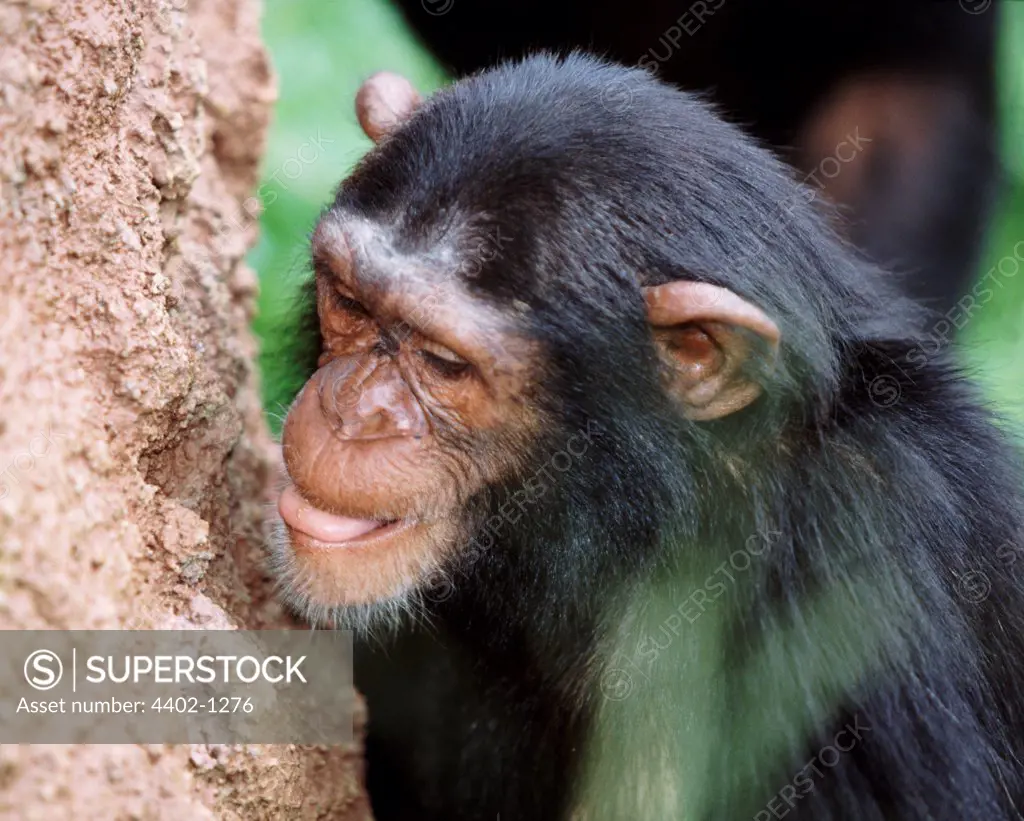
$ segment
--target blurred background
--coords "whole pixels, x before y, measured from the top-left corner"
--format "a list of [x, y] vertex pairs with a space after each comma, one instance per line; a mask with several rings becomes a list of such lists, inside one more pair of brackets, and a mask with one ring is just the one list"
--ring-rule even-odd
[[[291, 309], [294, 290], [308, 275], [308, 234], [338, 183], [371, 145], [357, 125], [352, 103], [358, 87], [368, 75], [383, 68], [406, 75], [425, 94], [451, 80], [409, 29], [400, 11], [388, 0], [344, 0], [336, 4], [316, 0], [266, 0], [262, 31], [279, 79], [279, 96], [258, 194], [263, 204], [260, 241], [249, 257], [262, 282], [256, 328], [262, 347], [264, 405], [275, 433], [297, 384], [283, 355], [292, 339]], [[1001, 263], [999, 280], [1004, 286], [988, 303], [971, 310], [957, 337], [957, 353], [1000, 410], [1018, 423], [1024, 423], [1024, 264], [1012, 255], [1024, 255], [1024, 192], [1024, 1], [984, 5], [985, 13], [998, 15], [998, 95], [1001, 151], [1005, 179], [977, 273], [979, 278]], [[422, 0], [429, 6], [438, 7], [438, 0]]]

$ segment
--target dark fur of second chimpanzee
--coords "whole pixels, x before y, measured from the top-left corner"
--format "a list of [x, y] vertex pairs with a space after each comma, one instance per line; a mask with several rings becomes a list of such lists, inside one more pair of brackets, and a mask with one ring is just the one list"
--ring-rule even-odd
[[412, 26], [448, 69], [461, 76], [537, 49], [589, 48], [620, 62], [654, 68], [662, 79], [689, 90], [709, 93], [726, 116], [772, 146], [782, 157], [799, 165], [799, 154], [792, 150], [816, 105], [844, 81], [856, 76], [896, 74], [966, 89], [971, 103], [923, 126], [938, 138], [934, 152], [923, 157], [912, 179], [894, 173], [884, 150], [874, 159], [860, 212], [848, 214], [855, 242], [884, 263], [898, 262], [910, 294], [940, 313], [952, 308], [974, 278], [999, 175], [996, 121], [996, 37], [1001, 1], [969, 0], [962, 3], [913, 0], [895, 3], [872, 0], [635, 0], [629, 3], [608, 0], [396, 0]]
[[[650, 579], [720, 545], [740, 546], [753, 532], [778, 531], [765, 561], [739, 581], [750, 603], [733, 621], [722, 667], [736, 670], [770, 638], [771, 615], [799, 617], [808, 598], [860, 579], [899, 580], [884, 664], [855, 680], [827, 723], [786, 749], [780, 771], [794, 772], [853, 715], [874, 729], [789, 810], [788, 819], [1011, 819], [1024, 807], [1024, 593], [1012, 560], [1022, 547], [1022, 481], [1009, 447], [971, 386], [943, 353], [915, 357], [918, 307], [892, 294], [886, 277], [842, 244], [786, 168], [697, 99], [634, 71], [575, 55], [565, 61], [538, 55], [444, 88], [358, 166], [331, 206], [387, 226], [401, 252], [427, 251], [447, 236], [503, 237], [499, 252], [466, 264], [468, 284], [480, 299], [503, 307], [541, 347], [538, 401], [553, 423], [535, 444], [531, 470], [477, 498], [481, 519], [496, 512], [571, 437], [584, 431], [591, 443], [566, 472], [550, 470], [527, 514], [478, 539], [472, 560], [453, 558], [445, 595], [423, 597], [421, 618], [399, 628], [396, 637], [359, 646], [355, 676], [369, 703], [369, 783], [377, 819], [529, 821], [568, 818], [581, 754], [602, 696], [597, 686], [617, 601], [644, 596]], [[722, 284], [762, 308], [783, 332], [780, 363], [755, 404], [718, 422], [687, 422], [663, 389], [640, 288], [682, 278]], [[984, 574], [992, 589], [983, 601], [965, 601], [960, 580], [971, 572]], [[739, 817], [734, 795], [724, 791], [707, 821]], [[631, 790], [630, 761], [622, 761], [620, 790]], [[613, 109], [603, 104], [610, 86], [618, 95]]]

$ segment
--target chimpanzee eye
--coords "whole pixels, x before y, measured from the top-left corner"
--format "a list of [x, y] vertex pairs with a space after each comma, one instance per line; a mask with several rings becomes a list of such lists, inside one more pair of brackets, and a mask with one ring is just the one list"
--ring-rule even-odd
[[429, 341], [423, 344], [418, 352], [419, 355], [429, 367], [443, 377], [451, 379], [461, 377], [468, 373], [472, 366], [469, 362], [445, 347]]
[[363, 305], [353, 298], [335, 290], [333, 292], [333, 300], [336, 307], [354, 314], [365, 316], [369, 313]]

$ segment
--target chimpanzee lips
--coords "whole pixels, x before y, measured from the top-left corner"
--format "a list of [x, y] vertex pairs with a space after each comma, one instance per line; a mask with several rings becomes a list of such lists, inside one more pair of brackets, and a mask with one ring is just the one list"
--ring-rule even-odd
[[294, 485], [289, 485], [281, 494], [278, 505], [279, 512], [283, 520], [291, 529], [325, 545], [339, 545], [354, 544], [361, 541], [363, 537], [393, 525], [396, 522], [384, 522], [372, 519], [360, 519], [333, 514], [314, 507], [300, 496]]

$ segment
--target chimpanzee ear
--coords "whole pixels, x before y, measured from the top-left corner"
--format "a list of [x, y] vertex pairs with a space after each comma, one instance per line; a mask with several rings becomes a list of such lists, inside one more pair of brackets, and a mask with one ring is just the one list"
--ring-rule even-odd
[[416, 109], [423, 100], [409, 81], [400, 75], [388, 72], [380, 72], [373, 75], [363, 83], [356, 95], [356, 111], [359, 122], [364, 131], [374, 142], [378, 142], [402, 124]]
[[762, 392], [761, 384], [752, 376], [758, 370], [754, 365], [773, 366], [778, 353], [780, 337], [779, 328], [762, 310], [726, 288], [708, 283], [677, 281], [644, 289], [648, 318], [662, 359], [668, 367], [668, 390], [680, 400], [688, 417], [697, 420], [711, 420], [733, 413], [753, 402]]

